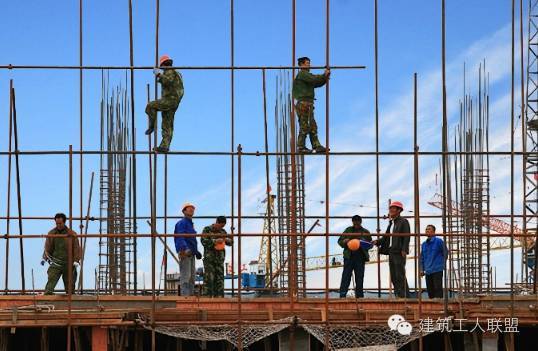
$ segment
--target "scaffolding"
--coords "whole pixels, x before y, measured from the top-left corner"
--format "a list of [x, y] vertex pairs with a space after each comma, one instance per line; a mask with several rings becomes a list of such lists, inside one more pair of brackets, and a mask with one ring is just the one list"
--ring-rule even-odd
[[[11, 81], [9, 93], [10, 106], [8, 151], [0, 151], [0, 155], [9, 157], [8, 195], [11, 190], [11, 160], [15, 160], [18, 209], [18, 216], [13, 216], [8, 205], [6, 220], [6, 295], [23, 294], [19, 297], [7, 296], [8, 303], [19, 303], [13, 309], [28, 303], [24, 272], [24, 241], [41, 238], [45, 235], [22, 232], [22, 220], [50, 220], [49, 216], [22, 215], [19, 158], [31, 155], [60, 155], [69, 159], [69, 227], [77, 220], [82, 224], [87, 217], [83, 215], [84, 155], [101, 156], [101, 200], [99, 233], [82, 233], [81, 238], [98, 238], [100, 242], [98, 285], [96, 289], [80, 289], [87, 294], [95, 294], [96, 308], [86, 314], [72, 309], [84, 307], [84, 298], [68, 293], [65, 299], [58, 297], [64, 309], [54, 315], [54, 325], [67, 328], [67, 349], [71, 350], [72, 341], [78, 328], [107, 326], [117, 331], [139, 328], [141, 322], [151, 333], [150, 350], [157, 350], [157, 331], [165, 329], [162, 324], [186, 325], [201, 333], [224, 324], [235, 346], [241, 351], [252, 339], [244, 340], [244, 331], [265, 334], [264, 326], [275, 324], [274, 331], [284, 324], [292, 331], [302, 324], [314, 332], [319, 341], [331, 349], [336, 335], [340, 347], [360, 347], [349, 338], [337, 333], [333, 322], [343, 316], [347, 324], [379, 323], [379, 311], [410, 313], [416, 322], [426, 313], [445, 318], [451, 317], [449, 311], [461, 310], [460, 317], [477, 316], [492, 302], [499, 303], [496, 310], [504, 316], [514, 317], [515, 311], [526, 311], [525, 324], [534, 325], [538, 318], [528, 307], [534, 300], [517, 297], [514, 289], [514, 219], [522, 217], [514, 212], [514, 159], [521, 155], [535, 168], [533, 152], [515, 151], [513, 132], [510, 150], [491, 152], [487, 146], [487, 114], [485, 107], [473, 112], [471, 100], [465, 98], [460, 134], [461, 146], [451, 152], [448, 147], [448, 130], [445, 55], [445, 2], [442, 0], [442, 68], [443, 142], [441, 151], [420, 151], [417, 143], [416, 76], [415, 81], [415, 146], [413, 150], [381, 151], [379, 147], [378, 70], [378, 27], [377, 0], [374, 3], [375, 151], [343, 151], [330, 149], [330, 83], [325, 86], [325, 131], [327, 151], [321, 155], [305, 156], [296, 154], [294, 108], [289, 92], [290, 82], [296, 68], [296, 1], [292, 0], [292, 43], [291, 66], [239, 66], [234, 63], [234, 0], [230, 0], [230, 66], [175, 66], [179, 70], [222, 70], [230, 73], [231, 107], [230, 113], [231, 139], [229, 151], [172, 151], [163, 156], [152, 151], [152, 139], [148, 138], [147, 150], [137, 146], [134, 104], [134, 77], [137, 70], [150, 70], [158, 64], [160, 0], [155, 1], [155, 61], [153, 65], [134, 66], [132, 4], [129, 0], [129, 66], [93, 66], [84, 64], [82, 54], [83, 22], [83, 1], [79, 0], [79, 61], [77, 65], [0, 65], [0, 70], [73, 70], [79, 72], [79, 144], [76, 151], [71, 144], [68, 150], [20, 150], [17, 144], [18, 134], [14, 86]], [[434, 155], [443, 157], [443, 216], [431, 216], [415, 211], [413, 215], [416, 224], [423, 218], [442, 219], [444, 237], [451, 239], [451, 256], [458, 250], [462, 266], [449, 265], [447, 275], [458, 272], [461, 283], [458, 287], [473, 295], [484, 292], [484, 281], [488, 274], [483, 271], [484, 239], [507, 237], [510, 241], [511, 261], [510, 286], [493, 292], [509, 294], [510, 304], [504, 299], [484, 299], [477, 305], [449, 302], [447, 290], [443, 301], [423, 302], [420, 278], [414, 292], [418, 299], [365, 301], [364, 306], [370, 309], [365, 318], [356, 300], [331, 302], [329, 280], [329, 240], [342, 234], [331, 232], [332, 220], [347, 218], [330, 214], [330, 163], [332, 158], [375, 156], [376, 190], [376, 215], [362, 217], [375, 220], [380, 233], [380, 157], [392, 156], [415, 157], [415, 207], [419, 201], [418, 158]], [[264, 235], [241, 230], [244, 219], [267, 217], [244, 215], [242, 205], [242, 162], [243, 158], [276, 157], [278, 231], [271, 236], [277, 238], [281, 265], [278, 269], [278, 289], [283, 293], [273, 300], [257, 302], [242, 298], [241, 273], [237, 288], [232, 285], [233, 299], [221, 304], [227, 314], [210, 313], [215, 301], [201, 298], [159, 299], [160, 289], [156, 287], [156, 239], [169, 239], [175, 236], [165, 231], [157, 233], [157, 221], [179, 218], [167, 215], [167, 159], [185, 155], [227, 157], [231, 160], [230, 203], [231, 234], [238, 244], [232, 250], [232, 276], [242, 268], [242, 239]], [[268, 149], [266, 127], [264, 152], [243, 149], [235, 137], [235, 73], [239, 70], [262, 71], [265, 92], [265, 71], [282, 71], [277, 86], [278, 99], [275, 109], [277, 144], [275, 152]], [[108, 85], [102, 109], [105, 121], [101, 150], [89, 150], [83, 142], [83, 71], [102, 69], [128, 71], [125, 90], [113, 90], [110, 100]], [[511, 162], [511, 208], [509, 214], [497, 214], [502, 218], [510, 218], [509, 235], [484, 232], [483, 216], [489, 216], [488, 154], [509, 157]], [[323, 219], [324, 232], [308, 234], [325, 240], [325, 282], [320, 299], [302, 299], [307, 291], [305, 276], [305, 222], [307, 218]], [[304, 167], [311, 156], [325, 160], [325, 213], [307, 216], [305, 212], [305, 190]], [[151, 287], [142, 291], [137, 283], [137, 238], [151, 239]], [[138, 204], [136, 195], [143, 187], [137, 185], [137, 158], [149, 160], [150, 215], [137, 213]], [[52, 322], [42, 314], [35, 296], [29, 317], [21, 322], [2, 311], [2, 328], [49, 326]], [[330, 0], [325, 0], [325, 63], [311, 69], [354, 70], [365, 69], [362, 65], [332, 65], [330, 59]], [[21, 289], [11, 289], [8, 284], [9, 260], [9, 242], [20, 242]], [[130, 306], [127, 313], [114, 307], [117, 296], [100, 296], [100, 292], [136, 295], [143, 293], [151, 296], [129, 296], [125, 301], [147, 302], [138, 310]], [[157, 169], [164, 170], [164, 214], [158, 214]], [[78, 190], [73, 179], [74, 157], [79, 160], [79, 215], [74, 208], [73, 192]], [[461, 205], [459, 218], [451, 216], [452, 185], [457, 189], [455, 197]], [[386, 329], [376, 329], [376, 341], [360, 339], [360, 345], [377, 346]], [[150, 233], [137, 232], [136, 221], [151, 219]], [[281, 305], [285, 319], [274, 318], [273, 304]], [[389, 290], [381, 287], [381, 270], [377, 267], [377, 295]], [[19, 233], [13, 235], [9, 222], [18, 219]], [[524, 240], [538, 234], [524, 229], [520, 236]], [[419, 227], [412, 234], [417, 242], [424, 236]], [[401, 346], [416, 336], [422, 342], [422, 334], [396, 341]], [[512, 131], [514, 126], [514, 87], [512, 83]], [[514, 30], [512, 36], [512, 69], [515, 63]], [[526, 220], [537, 222], [533, 212]], [[450, 157], [454, 163], [454, 177], [450, 166]], [[355, 328], [363, 336], [367, 335], [362, 328]], [[513, 30], [516, 18], [512, 7]], [[477, 120], [481, 128], [471, 127]], [[199, 214], [198, 218], [215, 218]], [[159, 169], [157, 161], [165, 166]], [[531, 191], [536, 194], [533, 182]], [[513, 337], [510, 350], [514, 349]]]

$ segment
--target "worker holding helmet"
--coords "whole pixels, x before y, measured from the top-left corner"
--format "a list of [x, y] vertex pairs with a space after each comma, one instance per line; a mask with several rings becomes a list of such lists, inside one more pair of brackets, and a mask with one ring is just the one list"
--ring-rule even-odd
[[224, 297], [224, 272], [225, 250], [225, 246], [231, 246], [233, 242], [232, 237], [227, 237], [227, 233], [224, 228], [226, 224], [226, 216], [218, 216], [214, 224], [205, 227], [202, 232], [201, 242], [204, 248], [204, 256], [203, 260], [204, 268], [204, 278], [203, 295], [210, 297]]
[[347, 294], [353, 271], [355, 274], [355, 297], [364, 297], [363, 288], [363, 284], [365, 267], [365, 263], [369, 261], [369, 256], [368, 251], [371, 247], [372, 238], [369, 231], [362, 226], [362, 218], [358, 215], [352, 216], [352, 226], [348, 227], [344, 230], [343, 235], [338, 238], [338, 243], [344, 250], [343, 254], [344, 260], [340, 289], [340, 298], [345, 298]]
[[398, 201], [392, 201], [389, 206], [389, 213], [390, 221], [385, 234], [394, 234], [392, 235], [385, 235], [379, 240], [374, 242], [379, 248], [379, 254], [389, 255], [389, 266], [391, 279], [396, 297], [409, 297], [409, 291], [406, 276], [406, 272], [405, 268], [406, 262], [406, 258], [409, 253], [410, 231], [409, 221], [400, 215], [404, 208], [402, 203]]
[[176, 250], [179, 256], [180, 276], [180, 290], [181, 296], [190, 296], [194, 294], [195, 276], [195, 259], [201, 259], [202, 255], [198, 250], [196, 237], [192, 234], [196, 234], [192, 220], [196, 206], [190, 203], [185, 203], [182, 207], [182, 212], [184, 216], [175, 226], [174, 234], [190, 234], [187, 236], [181, 236], [175, 235], [174, 239]]
[[168, 55], [163, 55], [159, 61], [160, 67], [153, 70], [162, 88], [161, 98], [148, 103], [145, 111], [149, 118], [149, 126], [145, 133], [146, 135], [150, 135], [154, 130], [157, 117], [157, 112], [161, 110], [162, 118], [162, 140], [159, 147], [155, 147], [153, 151], [162, 152], [168, 152], [173, 135], [174, 117], [175, 113], [184, 94], [184, 88], [181, 74], [172, 69], [173, 61]]

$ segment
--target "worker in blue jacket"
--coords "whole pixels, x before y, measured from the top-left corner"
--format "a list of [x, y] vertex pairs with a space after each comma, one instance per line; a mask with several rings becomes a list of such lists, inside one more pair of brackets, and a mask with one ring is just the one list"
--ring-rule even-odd
[[[190, 296], [194, 294], [195, 278], [195, 259], [201, 259], [202, 255], [198, 250], [196, 237], [192, 236], [175, 236], [174, 239], [176, 250], [179, 256], [180, 276], [180, 292], [181, 296]], [[185, 203], [182, 207], [182, 212], [184, 216], [175, 226], [174, 234], [196, 234], [192, 219], [196, 207], [190, 203]]]
[[442, 239], [435, 236], [436, 227], [431, 224], [426, 227], [427, 240], [422, 243], [420, 257], [420, 275], [425, 276], [427, 289], [429, 298], [443, 298], [443, 272], [445, 268], [445, 263], [448, 257], [448, 251], [445, 244]]

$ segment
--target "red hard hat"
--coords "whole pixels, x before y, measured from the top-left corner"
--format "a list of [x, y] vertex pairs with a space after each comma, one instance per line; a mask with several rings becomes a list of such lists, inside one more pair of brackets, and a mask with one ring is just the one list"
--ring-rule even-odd
[[162, 55], [160, 58], [159, 62], [159, 66], [162, 66], [163, 63], [167, 61], [172, 60], [170, 57], [171, 56], [166, 55]]
[[399, 201], [392, 201], [389, 206], [389, 208], [395, 206], [393, 207], [397, 207], [401, 209], [402, 210], [404, 209], [403, 204]]

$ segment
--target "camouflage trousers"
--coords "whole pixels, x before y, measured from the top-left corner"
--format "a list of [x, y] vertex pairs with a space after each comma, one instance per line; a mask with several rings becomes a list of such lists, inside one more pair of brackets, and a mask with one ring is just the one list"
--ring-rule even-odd
[[[68, 269], [67, 265], [58, 266], [56, 265], [50, 265], [47, 271], [48, 279], [45, 289], [45, 295], [52, 295], [57, 284], [61, 276], [63, 282], [67, 294], [68, 283], [69, 285], [68, 278]], [[77, 272], [76, 267], [73, 267], [72, 272], [71, 292], [75, 292], [75, 284], [77, 277]]]
[[297, 114], [299, 122], [299, 130], [297, 144], [297, 148], [304, 148], [305, 146], [306, 136], [309, 135], [312, 146], [314, 149], [321, 146], [318, 137], [318, 130], [316, 122], [314, 116], [314, 103], [307, 101], [298, 101], [295, 106], [295, 110]]
[[157, 112], [161, 110], [162, 118], [162, 140], [159, 147], [169, 148], [172, 138], [173, 134], [174, 120], [174, 116], [177, 109], [179, 105], [179, 101], [172, 99], [157, 99], [157, 100], [149, 102], [146, 107], [145, 111], [149, 118], [149, 128], [154, 129], [157, 116]]
[[204, 270], [204, 276], [203, 295], [209, 297], [224, 297], [224, 261], [210, 258], [203, 258]]

